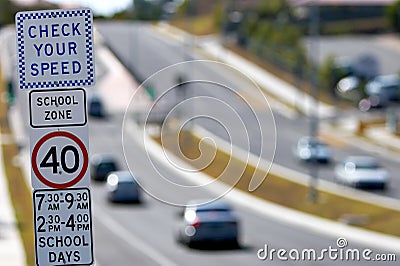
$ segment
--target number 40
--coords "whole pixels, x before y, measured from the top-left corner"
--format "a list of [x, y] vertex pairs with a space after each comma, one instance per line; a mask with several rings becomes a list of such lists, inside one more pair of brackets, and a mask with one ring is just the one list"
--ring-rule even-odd
[[[60, 162], [58, 161], [57, 156], [57, 147], [55, 146], [51, 146], [49, 150], [45, 156], [44, 157], [39, 166], [43, 168], [47, 167], [51, 167], [52, 169], [53, 174], [56, 174], [61, 162], [61, 167], [65, 172], [70, 173], [74, 173], [79, 167], [79, 155], [78, 151], [76, 147], [71, 145], [66, 145], [68, 146], [63, 147], [61, 151], [61, 158]], [[66, 160], [67, 154], [68, 152], [72, 152], [74, 160], [73, 164], [72, 166], [68, 166]]]

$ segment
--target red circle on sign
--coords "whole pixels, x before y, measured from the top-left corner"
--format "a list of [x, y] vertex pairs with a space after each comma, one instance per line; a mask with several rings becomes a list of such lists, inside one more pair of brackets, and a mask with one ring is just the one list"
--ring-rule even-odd
[[[57, 132], [52, 132], [46, 135], [39, 140], [36, 144], [32, 152], [32, 167], [35, 174], [42, 183], [50, 187], [59, 189], [63, 188], [67, 188], [72, 186], [79, 182], [82, 179], [86, 172], [88, 167], [88, 153], [85, 146], [81, 140], [76, 136], [68, 132], [62, 131], [55, 131]], [[70, 139], [74, 141], [78, 145], [82, 152], [83, 156], [83, 166], [81, 170], [77, 176], [69, 182], [63, 183], [55, 183], [48, 180], [41, 174], [37, 166], [36, 161], [39, 149], [45, 142], [54, 137], [65, 137]]]

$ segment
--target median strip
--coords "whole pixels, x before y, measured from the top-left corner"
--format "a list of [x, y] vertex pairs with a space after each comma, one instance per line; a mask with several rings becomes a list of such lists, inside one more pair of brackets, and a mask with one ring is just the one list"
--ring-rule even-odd
[[[255, 191], [251, 192], [252, 195], [271, 202], [307, 213], [315, 215], [332, 220], [341, 222], [382, 233], [396, 236], [400, 236], [400, 231], [397, 226], [400, 222], [400, 211], [393, 208], [380, 206], [362, 201], [353, 198], [341, 196], [337, 193], [331, 193], [325, 190], [318, 190], [318, 202], [312, 202], [307, 199], [309, 192], [308, 185], [301, 182], [294, 182], [289, 180], [285, 177], [267, 171], [268, 169], [257, 168], [241, 159], [233, 157], [228, 153], [219, 148], [216, 151], [213, 144], [206, 141], [202, 141], [200, 137], [188, 131], [182, 131], [179, 135], [179, 149], [168, 144], [173, 142], [177, 132], [172, 131], [163, 135], [163, 141], [160, 137], [155, 137], [156, 141], [183, 161], [190, 164], [195, 168], [202, 168], [202, 172], [227, 184], [248, 193], [248, 188], [253, 175], [262, 176], [268, 176], [264, 181]], [[200, 158], [213, 158], [211, 162], [204, 162]], [[237, 173], [242, 173], [237, 183]]]

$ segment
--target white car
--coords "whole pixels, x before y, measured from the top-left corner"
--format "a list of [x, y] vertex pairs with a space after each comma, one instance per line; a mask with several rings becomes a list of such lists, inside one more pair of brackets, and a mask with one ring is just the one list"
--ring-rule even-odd
[[371, 107], [383, 107], [387, 105], [391, 101], [398, 101], [400, 98], [400, 79], [399, 75], [395, 74], [391, 74], [389, 75], [384, 75], [378, 76], [368, 82], [365, 87], [365, 93], [369, 96], [371, 103]]
[[373, 157], [367, 156], [349, 156], [335, 167], [335, 179], [340, 183], [341, 183], [358, 188], [364, 188], [385, 189], [389, 180], [388, 173], [384, 168], [380, 166], [378, 160]]
[[295, 156], [299, 158], [300, 160], [310, 162], [320, 162], [327, 163], [331, 160], [332, 154], [331, 148], [326, 144], [320, 140], [314, 137], [306, 136], [299, 139], [295, 148]]

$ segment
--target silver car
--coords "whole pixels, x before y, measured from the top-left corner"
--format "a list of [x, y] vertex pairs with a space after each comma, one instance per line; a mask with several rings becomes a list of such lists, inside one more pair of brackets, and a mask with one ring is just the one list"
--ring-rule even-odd
[[391, 101], [398, 101], [400, 97], [400, 79], [399, 75], [395, 74], [385, 75], [378, 76], [373, 79], [366, 84], [365, 89], [366, 94], [369, 96], [372, 107], [383, 107], [387, 105]]
[[197, 205], [207, 201], [196, 200], [198, 201], [190, 201], [184, 210], [181, 215], [181, 220], [178, 226], [176, 236], [176, 240], [189, 246], [193, 246], [200, 243], [209, 243], [222, 242], [230, 244], [235, 247], [239, 247], [239, 220], [237, 216], [233, 211], [229, 204], [221, 200], [214, 201], [203, 205]]
[[107, 180], [106, 187], [107, 185], [108, 200], [112, 202], [132, 202], [141, 203], [141, 190], [138, 184], [134, 178], [129, 171], [115, 171], [117, 172], [112, 172], [108, 175]]
[[358, 188], [368, 188], [385, 189], [389, 180], [388, 173], [384, 168], [380, 166], [379, 162], [374, 157], [366, 156], [349, 156], [342, 162], [338, 164], [335, 168], [335, 179], [340, 183], [341, 183]]
[[306, 136], [299, 139], [296, 146], [295, 150], [295, 154], [300, 160], [310, 162], [320, 162], [327, 163], [331, 160], [332, 154], [331, 148], [326, 144], [317, 138], [308, 136]]

